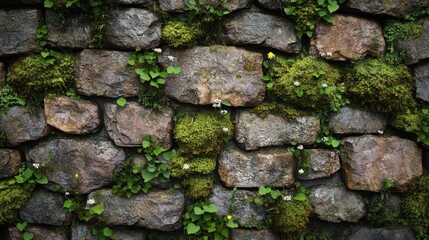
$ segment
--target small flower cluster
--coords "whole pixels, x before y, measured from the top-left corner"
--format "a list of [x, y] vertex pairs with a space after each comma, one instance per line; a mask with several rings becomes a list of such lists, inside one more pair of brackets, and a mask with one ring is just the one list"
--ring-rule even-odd
[[296, 81], [294, 82], [294, 86], [298, 87], [302, 84], [300, 82]]
[[182, 168], [185, 170], [189, 169], [191, 167], [186, 163], [184, 163]]
[[218, 99], [214, 99], [213, 101], [213, 105], [211, 105], [215, 108], [221, 108], [221, 106], [222, 100], [217, 98]]
[[268, 59], [272, 59], [275, 58], [275, 54], [271, 52], [270, 51], [267, 55]]
[[325, 52], [327, 53], [321, 52], [320, 55], [322, 57], [332, 57], [332, 53], [330, 52]]
[[32, 165], [35, 169], [39, 169], [40, 165], [39, 163], [33, 163]]
[[154, 48], [153, 51], [157, 53], [162, 53], [162, 49], [160, 48]]
[[96, 203], [96, 202], [93, 198], [89, 198], [91, 199], [88, 199], [86, 203], [89, 205], [92, 205]]
[[283, 200], [286, 201], [291, 201], [292, 200], [292, 196], [290, 195], [285, 195], [287, 196], [283, 196]]

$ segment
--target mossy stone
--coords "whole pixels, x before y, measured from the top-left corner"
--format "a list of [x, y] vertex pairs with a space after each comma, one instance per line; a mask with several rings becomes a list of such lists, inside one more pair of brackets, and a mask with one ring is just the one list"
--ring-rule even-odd
[[214, 186], [214, 181], [212, 176], [210, 175], [193, 175], [183, 180], [182, 183], [184, 185], [185, 189], [185, 196], [193, 200], [201, 199], [206, 198], [209, 196]]
[[200, 23], [196, 22], [179, 20], [180, 19], [168, 20], [162, 31], [162, 39], [167, 42], [168, 45], [176, 48], [185, 47], [189, 47], [195, 44], [197, 39], [202, 36], [202, 32]]
[[6, 179], [0, 181], [0, 225], [7, 223], [12, 223], [18, 221], [18, 215], [19, 211], [31, 196], [31, 192], [26, 191], [23, 187], [16, 183], [14, 179]]
[[289, 201], [285, 201], [281, 198], [279, 198], [276, 203], [276, 207], [271, 211], [271, 217], [273, 221], [273, 229], [278, 232], [284, 234], [287, 239], [292, 239], [302, 233], [306, 230], [312, 208], [309, 200], [299, 201], [293, 199]]
[[215, 170], [216, 166], [216, 158], [193, 158], [177, 157], [179, 158], [174, 158], [170, 161], [170, 165], [171, 173], [172, 177], [181, 178], [187, 177], [192, 174], [207, 174], [211, 173]]

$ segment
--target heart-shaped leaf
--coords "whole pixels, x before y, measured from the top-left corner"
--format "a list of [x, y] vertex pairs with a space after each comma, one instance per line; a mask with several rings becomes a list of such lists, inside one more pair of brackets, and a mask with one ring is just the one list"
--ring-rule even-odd
[[126, 99], [121, 97], [122, 98], [117, 99], [116, 104], [117, 102], [117, 105], [121, 106], [119, 107], [124, 107], [126, 105], [127, 101]]
[[34, 234], [29, 232], [25, 232], [23, 235], [23, 239], [26, 240], [32, 240], [34, 236]]
[[209, 204], [209, 205], [203, 207], [204, 211], [211, 213], [215, 213], [219, 211], [218, 210], [217, 206], [213, 204]]
[[27, 226], [27, 222], [22, 222], [24, 223], [17, 223], [16, 226], [18, 230], [22, 232], [25, 228]]
[[194, 213], [197, 215], [200, 215], [204, 214], [205, 211], [203, 210], [199, 207], [195, 207], [194, 209]]
[[305, 201], [306, 199], [306, 197], [304, 193], [299, 193], [292, 199], [299, 201]]
[[44, 58], [47, 58], [45, 57], [49, 56], [49, 52], [45, 51], [43, 52], [41, 52], [41, 56]]
[[155, 78], [160, 75], [159, 74], [158, 72], [150, 71], [149, 72], [149, 73], [152, 78]]
[[193, 223], [189, 223], [187, 226], [187, 234], [195, 234], [200, 230], [200, 226], [198, 226]]
[[47, 8], [52, 8], [54, 4], [54, 2], [50, 0], [45, 0], [44, 3], [44, 7]]

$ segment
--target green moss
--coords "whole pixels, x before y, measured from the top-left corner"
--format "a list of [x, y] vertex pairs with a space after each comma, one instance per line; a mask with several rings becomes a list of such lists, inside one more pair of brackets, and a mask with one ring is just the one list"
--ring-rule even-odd
[[210, 194], [214, 186], [214, 181], [212, 176], [210, 175], [205, 175], [201, 176], [191, 176], [187, 178], [183, 179], [182, 183], [185, 188], [185, 196], [193, 200], [207, 198]]
[[358, 62], [349, 68], [345, 75], [345, 80], [348, 94], [358, 105], [370, 107], [372, 110], [385, 113], [399, 111], [411, 101], [413, 92], [412, 88], [413, 84], [413, 78], [407, 67], [401, 64], [392, 65], [387, 63], [381, 59], [366, 59]]
[[422, 116], [421, 112], [416, 109], [411, 109], [407, 108], [406, 110], [395, 114], [389, 120], [389, 124], [398, 130], [410, 133], [415, 133], [419, 131], [421, 127], [422, 121]]
[[414, 180], [409, 191], [405, 194], [401, 201], [401, 207], [404, 217], [407, 222], [414, 230], [418, 238], [425, 239], [429, 239], [429, 190], [429, 175], [423, 175], [418, 178]]
[[367, 209], [367, 215], [366, 217], [369, 223], [374, 226], [384, 226], [398, 224], [399, 220], [400, 213], [391, 208], [387, 207], [382, 201], [378, 201], [374, 203], [369, 205]]
[[167, 42], [168, 45], [176, 48], [181, 47], [189, 47], [196, 44], [196, 40], [202, 36], [202, 32], [200, 23], [196, 22], [179, 20], [177, 18], [172, 20], [168, 21], [162, 31], [162, 39]]
[[8, 85], [4, 85], [0, 90], [0, 112], [6, 112], [9, 108], [10, 107], [14, 105], [20, 105], [22, 106], [26, 104], [24, 99], [17, 94], [13, 89], [13, 88]]
[[[224, 144], [232, 137], [233, 125], [229, 119], [217, 112], [209, 111], [202, 111], [204, 112], [192, 113], [188, 113], [179, 115], [174, 131], [174, 137], [177, 141], [179, 148], [179, 154], [187, 156], [216, 156], [221, 150]], [[228, 131], [222, 129], [227, 127]]]
[[75, 59], [74, 55], [66, 54], [58, 54], [55, 58], [54, 63], [46, 65], [42, 56], [38, 55], [31, 55], [21, 58], [9, 67], [6, 80], [9, 85], [11, 85], [18, 94], [24, 97], [27, 103], [42, 103], [45, 96], [50, 95], [65, 94], [68, 88], [73, 86]]
[[271, 114], [282, 117], [282, 118], [287, 119], [294, 119], [301, 116], [308, 116], [309, 114], [308, 112], [293, 108], [286, 105], [286, 104], [274, 102], [263, 102], [263, 103], [254, 108], [250, 110], [250, 112], [256, 114], [260, 117], [264, 118]]
[[[177, 158], [173, 158], [170, 162], [171, 174], [173, 177], [180, 178], [186, 177], [190, 175], [191, 174], [207, 174], [211, 173], [215, 170], [216, 166], [216, 158], [191, 158], [179, 157]], [[184, 168], [185, 163], [188, 168]]]
[[[291, 107], [309, 109], [319, 109], [325, 107], [330, 107], [334, 101], [334, 95], [330, 94], [325, 94], [321, 84], [325, 84], [328, 86], [335, 86], [340, 80], [341, 76], [339, 70], [324, 61], [313, 57], [309, 56], [297, 60], [291, 64], [284, 65], [284, 69], [280, 70], [279, 69], [277, 74], [281, 73], [281, 75], [276, 81], [274, 85], [274, 93], [286, 103], [291, 105]], [[302, 97], [297, 92], [300, 88], [302, 91]]]
[[271, 217], [273, 220], [273, 229], [285, 235], [288, 239], [293, 238], [297, 236], [306, 230], [312, 208], [308, 198], [304, 201], [290, 200], [292, 201], [284, 201], [281, 197], [277, 202], [276, 209], [271, 211]]
[[0, 181], [0, 225], [6, 223], [10, 223], [14, 222], [18, 220], [18, 215], [19, 209], [21, 209], [23, 205], [30, 197], [31, 193], [26, 190], [16, 183], [14, 179], [6, 179]]

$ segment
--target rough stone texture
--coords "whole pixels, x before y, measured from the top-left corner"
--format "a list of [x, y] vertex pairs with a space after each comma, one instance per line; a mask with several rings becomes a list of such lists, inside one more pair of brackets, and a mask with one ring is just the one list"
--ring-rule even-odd
[[320, 127], [320, 123], [317, 117], [310, 116], [306, 117], [300, 117], [294, 120], [287, 120], [281, 117], [273, 115], [269, 115], [265, 118], [262, 118], [254, 114], [244, 110], [240, 110], [236, 115], [235, 136], [236, 140], [240, 146], [246, 150], [253, 150], [262, 147], [289, 144], [294, 141], [298, 144], [313, 144], [317, 138]]
[[184, 50], [178, 50], [168, 49], [163, 52], [162, 63], [165, 67], [171, 64], [166, 57], [170, 55], [177, 58], [177, 65], [182, 67], [182, 71], [176, 75], [170, 75], [166, 80], [165, 91], [168, 96], [181, 102], [202, 105], [212, 104], [214, 99], [228, 99], [232, 106], [254, 106], [258, 105], [263, 101], [265, 94], [265, 85], [262, 79], [262, 64], [263, 58], [261, 54], [234, 47], [229, 47], [216, 45], [209, 47], [195, 47]]
[[232, 229], [231, 228], [230, 233], [231, 240], [280, 240], [280, 237], [272, 232], [273, 231], [266, 230], [262, 230], [242, 229]]
[[344, 7], [347, 9], [373, 14], [385, 14], [398, 17], [401, 17], [421, 7], [429, 6], [429, 0], [406, 0], [408, 1], [400, 0], [349, 0], [345, 2]]
[[[237, 190], [235, 194], [235, 199], [233, 199], [233, 192], [219, 185], [215, 185], [211, 194], [209, 197], [209, 201], [216, 205], [219, 210], [217, 214], [220, 216], [225, 216], [231, 214], [234, 220], [243, 226], [251, 227], [255, 227], [263, 223], [267, 215], [266, 211], [264, 207], [259, 207], [255, 204], [246, 202], [246, 198], [254, 198], [260, 195], [256, 192], [245, 190]], [[230, 208], [233, 203], [235, 206], [234, 212], [230, 212]]]
[[24, 205], [20, 210], [20, 215], [21, 219], [29, 223], [36, 224], [41, 224], [59, 226], [68, 226], [71, 222], [71, 215], [63, 207], [65, 197], [61, 194], [48, 191], [41, 188], [33, 193], [31, 197]]
[[37, 49], [38, 47], [36, 39], [36, 29], [40, 25], [42, 15], [41, 11], [37, 10], [12, 10], [8, 11], [0, 10], [0, 56], [4, 55], [23, 54], [30, 52]]
[[[51, 183], [45, 186], [51, 189], [58, 189], [58, 185], [60, 190], [69, 191], [74, 191], [76, 187], [79, 194], [85, 194], [95, 189], [111, 184], [113, 182], [112, 171], [117, 172], [121, 170], [126, 156], [124, 151], [114, 145], [111, 141], [101, 138], [72, 139], [62, 138], [48, 140], [41, 143], [29, 151], [29, 156], [32, 163], [39, 163], [43, 166], [42, 170]], [[75, 178], [75, 174], [79, 175], [78, 179]]]
[[115, 144], [119, 146], [130, 147], [137, 147], [141, 145], [144, 136], [151, 135], [158, 137], [157, 143], [167, 149], [171, 147], [172, 141], [171, 133], [172, 129], [172, 118], [174, 113], [172, 109], [167, 109], [159, 112], [147, 108], [136, 102], [128, 102], [125, 106], [121, 107], [116, 104], [110, 103], [106, 103], [104, 107], [104, 120], [107, 131], [111, 139], [114, 140]]
[[159, 4], [162, 11], [171, 12], [184, 12], [185, 10], [186, 5], [186, 1], [184, 0], [159, 0]]
[[19, 151], [18, 150], [10, 149], [0, 149], [0, 178], [4, 178], [11, 177], [15, 176], [18, 172], [21, 166], [21, 155]]
[[352, 222], [357, 222], [366, 215], [365, 203], [361, 197], [356, 193], [349, 191], [345, 187], [341, 186], [335, 186], [323, 185], [316, 187], [312, 188], [309, 198], [311, 203], [313, 207], [313, 212], [316, 216], [322, 220], [330, 222], [339, 222], [343, 221]]
[[289, 53], [299, 53], [301, 49], [301, 43], [297, 36], [293, 23], [285, 20], [284, 17], [275, 16], [258, 12], [243, 12], [236, 14], [226, 20], [223, 25], [224, 30], [223, 33], [223, 39], [225, 39], [226, 43], [238, 45], [257, 45], [277, 49]]
[[133, 97], [138, 96], [140, 85], [140, 81], [137, 74], [126, 65], [132, 54], [130, 53], [116, 51], [94, 50], [85, 49], [80, 53], [76, 64], [75, 83], [79, 94], [90, 96], [99, 96], [115, 98], [122, 97]]
[[395, 184], [395, 191], [406, 191], [410, 182], [415, 178], [422, 174], [422, 152], [415, 142], [410, 140], [400, 138], [395, 136], [387, 137], [368, 135], [357, 137], [350, 137], [346, 138], [341, 141], [342, 161], [342, 165], [345, 183], [349, 189], [356, 190], [362, 190], [376, 192], [381, 190], [386, 180], [394, 180]]
[[405, 58], [404, 63], [409, 65], [417, 63], [421, 60], [429, 58], [429, 19], [418, 21], [417, 24], [422, 24], [423, 28], [420, 36], [410, 36], [406, 39], [397, 39], [395, 43], [396, 47], [399, 52], [405, 52]]
[[151, 5], [154, 1], [152, 0], [107, 0], [108, 3], [119, 4], [127, 5], [131, 5], [146, 6], [146, 7]]
[[83, 134], [92, 132], [96, 131], [100, 123], [99, 109], [97, 104], [87, 100], [79, 99], [73, 99], [68, 97], [62, 96], [57, 97], [50, 97], [44, 99], [45, 114], [48, 124], [64, 132], [72, 134]]
[[385, 43], [381, 27], [376, 21], [371, 20], [359, 17], [337, 14], [334, 14], [335, 22], [331, 24], [320, 21], [317, 25], [312, 39], [310, 44], [311, 46], [310, 52], [315, 55], [318, 55], [326, 59], [339, 61], [352, 60], [357, 60], [368, 55], [379, 57], [383, 55], [385, 51]]
[[31, 110], [25, 107], [18, 106], [10, 107], [7, 113], [0, 113], [0, 131], [5, 132], [8, 141], [11, 145], [15, 146], [25, 142], [39, 139], [47, 135], [51, 132], [51, 128], [47, 125], [46, 119], [44, 115], [43, 109], [37, 110]]
[[329, 125], [329, 129], [332, 133], [341, 134], [352, 134], [375, 133], [379, 133], [379, 131], [384, 131], [387, 124], [387, 120], [385, 116], [381, 114], [373, 113], [348, 107], [342, 107], [339, 112], [335, 114], [330, 118]]
[[307, 149], [310, 153], [310, 163], [311, 167], [305, 170], [304, 174], [299, 174], [297, 178], [304, 180], [308, 180], [320, 178], [327, 177], [331, 176], [341, 168], [339, 157], [339, 151], [332, 151], [324, 149]]
[[241, 187], [246, 188], [264, 186], [283, 187], [293, 184], [295, 179], [294, 175], [295, 161], [292, 154], [287, 151], [287, 149], [271, 149], [248, 152], [246, 152], [237, 148], [227, 148], [220, 154], [218, 165], [218, 171], [220, 178], [227, 187]]
[[416, 81], [416, 96], [417, 98], [426, 102], [429, 102], [429, 61], [426, 62], [421, 64], [418, 64], [414, 69], [414, 74]]
[[401, 226], [396, 226], [389, 228], [372, 228], [361, 226], [357, 226], [352, 228], [353, 233], [349, 236], [348, 240], [403, 240], [405, 239], [410, 240], [414, 240], [415, 238], [413, 231], [409, 228]]
[[274, 10], [283, 11], [282, 9], [288, 5], [289, 1], [287, 0], [257, 0], [258, 4], [267, 9]]
[[[138, 229], [130, 228], [113, 228], [112, 231], [117, 240], [147, 240], [146, 235], [147, 235], [145, 231]], [[81, 224], [80, 224], [76, 226], [72, 226], [71, 231], [71, 240], [98, 240], [98, 236], [93, 236], [91, 232], [91, 227], [87, 225]]]
[[1, 6], [2, 4], [9, 5], [17, 4], [34, 5], [38, 5], [42, 3], [44, 1], [42, 0], [15, 0], [11, 1], [7, 0], [1, 0], [0, 3]]
[[49, 33], [47, 37], [49, 45], [55, 47], [78, 48], [82, 49], [88, 47], [89, 43], [93, 36], [93, 28], [91, 22], [83, 18], [80, 13], [74, 13], [62, 14], [59, 12], [54, 10], [48, 9], [45, 16], [47, 28]]
[[228, 0], [220, 5], [226, 9], [231, 12], [234, 11], [242, 9], [249, 7], [252, 1], [250, 0]]
[[[61, 230], [49, 227], [37, 226], [27, 226], [25, 229], [26, 232], [29, 232], [34, 234], [34, 238], [31, 240], [68, 240], [65, 230]], [[8, 228], [9, 234], [9, 236], [8, 236], [10, 240], [23, 240], [23, 236], [22, 238], [23, 233], [18, 230], [15, 226], [12, 226]]]
[[105, 39], [106, 44], [112, 47], [127, 50], [134, 50], [137, 48], [146, 49], [150, 49], [158, 45], [161, 39], [161, 23], [158, 17], [148, 10], [136, 8], [113, 10], [108, 18], [112, 22], [106, 26]]
[[167, 231], [177, 230], [183, 226], [181, 221], [184, 208], [184, 197], [183, 193], [177, 190], [163, 191], [151, 191], [146, 194], [141, 194], [135, 195], [130, 198], [126, 199], [112, 194], [111, 189], [102, 189], [89, 194], [88, 199], [93, 198], [96, 202], [103, 201], [104, 211], [101, 216], [104, 223], [110, 226], [114, 226], [121, 225], [130, 226], [132, 225], [156, 230]]
[[[187, 0], [159, 0], [159, 4], [162, 11], [171, 12], [182, 12], [186, 11], [186, 4]], [[223, 8], [224, 8], [231, 12], [234, 11], [241, 9], [246, 8], [250, 5], [251, 0], [230, 0], [220, 4]], [[210, 5], [215, 6], [219, 6], [219, 2], [218, 0], [212, 0], [211, 2], [210, 0]]]

